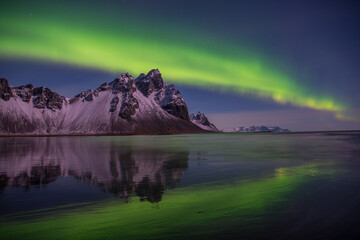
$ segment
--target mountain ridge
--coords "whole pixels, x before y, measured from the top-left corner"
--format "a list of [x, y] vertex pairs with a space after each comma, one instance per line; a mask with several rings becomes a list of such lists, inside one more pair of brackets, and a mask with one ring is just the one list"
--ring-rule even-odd
[[289, 132], [291, 131], [287, 129], [283, 129], [277, 126], [249, 126], [247, 127], [243, 127], [229, 128], [223, 129], [220, 131], [227, 133], [231, 133], [242, 132], [240, 133], [247, 132]]
[[0, 77], [0, 135], [67, 135], [130, 134], [162, 134], [185, 133], [196, 133], [207, 132], [190, 122], [187, 106], [180, 93], [173, 84], [168, 85], [164, 82], [158, 69], [153, 69], [147, 75], [142, 74], [135, 79], [127, 73], [122, 73], [110, 83], [103, 83], [98, 88], [84, 91], [71, 98], [66, 98], [45, 87], [35, 87], [31, 84], [14, 87], [9, 86], [7, 79]]

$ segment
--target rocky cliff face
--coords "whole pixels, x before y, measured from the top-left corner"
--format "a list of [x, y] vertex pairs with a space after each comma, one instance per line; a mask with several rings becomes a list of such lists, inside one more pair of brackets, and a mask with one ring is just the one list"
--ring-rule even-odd
[[99, 134], [120, 133], [129, 134], [146, 133], [153, 134], [201, 132], [200, 128], [190, 122], [186, 104], [179, 91], [172, 84], [168, 85], [163, 81], [160, 71], [154, 68], [147, 75], [143, 74], [135, 79], [125, 72], [109, 83], [104, 83], [96, 89], [84, 91], [72, 98], [68, 99], [45, 87], [34, 87], [30, 84], [17, 87], [10, 87], [6, 79], [0, 78], [0, 134]]
[[147, 75], [141, 74], [135, 81], [137, 88], [145, 95], [143, 96], [149, 97], [153, 99], [165, 110], [170, 114], [185, 120], [189, 120], [189, 116], [187, 106], [179, 91], [175, 87], [173, 84], [168, 85], [164, 82], [158, 69], [155, 69], [150, 71]]
[[161, 74], [158, 69], [153, 69], [146, 75], [142, 73], [139, 77], [135, 80], [137, 88], [147, 97], [155, 91], [158, 91], [164, 88], [165, 85], [161, 76]]
[[24, 102], [29, 103], [31, 99], [34, 107], [39, 109], [43, 109], [46, 108], [54, 111], [58, 109], [59, 110], [61, 110], [64, 102], [65, 98], [53, 91], [48, 88], [44, 87], [38, 87], [34, 88], [32, 84], [27, 84], [29, 85], [25, 85], [17, 87], [10, 88], [10, 90], [13, 97], [14, 95], [18, 97]]
[[7, 79], [3, 78], [0, 78], [0, 98], [5, 101], [8, 101], [12, 96], [12, 92], [10, 87], [9, 87]]
[[219, 131], [215, 126], [214, 124], [210, 123], [208, 119], [205, 115], [200, 112], [199, 112], [195, 115], [196, 114], [191, 114], [190, 117], [190, 121], [199, 127], [205, 130], [210, 131]]

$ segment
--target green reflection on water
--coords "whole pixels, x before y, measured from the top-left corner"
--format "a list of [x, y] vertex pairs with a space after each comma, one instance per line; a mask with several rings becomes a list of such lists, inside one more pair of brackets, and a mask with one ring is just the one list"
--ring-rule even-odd
[[6, 239], [175, 239], [204, 238], [218, 234], [228, 233], [235, 234], [249, 234], [266, 225], [271, 219], [271, 215], [284, 208], [291, 200], [293, 195], [297, 193], [297, 189], [309, 182], [317, 176], [334, 174], [334, 170], [313, 165], [274, 169], [273, 177], [243, 181], [226, 182], [222, 185], [217, 182], [214, 186], [210, 183], [168, 190], [160, 203], [156, 204], [145, 202], [140, 202], [138, 197], [129, 198], [129, 203], [123, 203], [113, 200], [99, 203], [80, 209], [54, 210], [54, 212], [34, 213], [32, 219], [23, 220], [18, 217], [16, 218], [1, 219], [0, 224], [1, 235]]

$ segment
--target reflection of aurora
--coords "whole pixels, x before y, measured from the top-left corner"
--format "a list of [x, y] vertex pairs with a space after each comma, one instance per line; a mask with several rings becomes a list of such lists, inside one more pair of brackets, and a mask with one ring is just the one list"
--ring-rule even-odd
[[[2, 34], [0, 41], [0, 56], [7, 57], [47, 60], [103, 70], [110, 72], [116, 72], [127, 71], [135, 75], [153, 68], [159, 68], [167, 80], [204, 88], [208, 88], [225, 91], [232, 91], [242, 94], [249, 94], [262, 98], [271, 99], [279, 103], [287, 103], [297, 106], [336, 112], [338, 117], [346, 117], [339, 113], [346, 110], [346, 106], [332, 98], [310, 93], [310, 89], [297, 83], [295, 79], [272, 66], [264, 57], [240, 50], [236, 46], [223, 43], [211, 46], [201, 46], [201, 38], [197, 38], [197, 44], [185, 40], [196, 36], [182, 34], [171, 39], [163, 38], [145, 28], [133, 33], [129, 20], [124, 24], [125, 18], [116, 18], [109, 16], [100, 23], [83, 13], [78, 12], [89, 24], [79, 24], [73, 19], [65, 19], [58, 13], [45, 19], [38, 17], [31, 18], [12, 14], [10, 10], [1, 16], [0, 27]], [[164, 24], [159, 31], [167, 31]], [[113, 23], [118, 21], [118, 25]]]
[[[241, 181], [219, 186], [197, 185], [169, 190], [157, 207], [153, 207], [130, 198], [128, 204], [120, 204], [116, 201], [103, 202], [77, 211], [68, 211], [54, 210], [62, 213], [50, 219], [44, 214], [33, 213], [37, 218], [36, 222], [26, 221], [16, 221], [4, 223], [5, 236], [16, 238], [21, 238], [25, 236], [39, 236], [40, 231], [46, 235], [41, 235], [44, 239], [55, 236], [60, 239], [69, 238], [97, 238], [106, 236], [107, 239], [116, 239], [119, 235], [126, 239], [146, 239], [156, 236], [157, 239], [167, 239], [171, 236], [175, 239], [197, 237], [211, 236], [215, 237], [220, 228], [222, 233], [228, 231], [235, 235], [237, 231], [243, 233], [267, 221], [268, 214], [286, 201], [290, 201], [291, 194], [295, 192], [298, 187], [308, 182], [314, 173], [323, 174], [316, 166], [302, 166], [288, 168], [276, 169], [273, 177], [255, 181]], [[289, 171], [293, 174], [282, 174]], [[110, 233], [105, 229], [111, 229]]]

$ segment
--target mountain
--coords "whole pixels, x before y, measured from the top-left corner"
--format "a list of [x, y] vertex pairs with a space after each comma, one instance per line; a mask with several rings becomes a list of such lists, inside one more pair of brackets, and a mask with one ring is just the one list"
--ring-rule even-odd
[[158, 69], [153, 69], [147, 75], [143, 74], [135, 79], [127, 73], [122, 74], [109, 83], [104, 83], [96, 89], [84, 91], [72, 98], [66, 98], [45, 87], [35, 87], [30, 84], [12, 88], [4, 77], [0, 79], [0, 135], [19, 134], [164, 134], [205, 132], [200, 128], [190, 122], [186, 103], [179, 92], [173, 84], [168, 85], [164, 82]]
[[200, 112], [199, 112], [195, 115], [196, 114], [191, 114], [190, 117], [190, 121], [199, 127], [205, 130], [210, 131], [219, 131], [215, 126], [214, 124], [210, 123], [208, 119], [205, 115]]
[[283, 129], [277, 126], [272, 127], [260, 126], [251, 126], [249, 127], [245, 127], [229, 128], [223, 129], [222, 132], [291, 132], [287, 129]]

